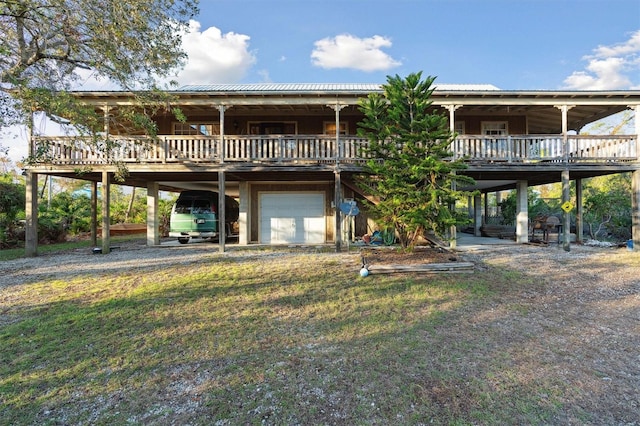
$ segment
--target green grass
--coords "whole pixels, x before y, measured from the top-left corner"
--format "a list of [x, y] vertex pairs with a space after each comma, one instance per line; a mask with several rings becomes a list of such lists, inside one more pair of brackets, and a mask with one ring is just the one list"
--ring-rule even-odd
[[[219, 255], [200, 263], [153, 270], [107, 273], [62, 281], [53, 279], [0, 289], [0, 424], [394, 424], [548, 424], [560, 408], [564, 385], [551, 375], [527, 378], [510, 356], [517, 348], [477, 319], [513, 281], [513, 273], [502, 275], [496, 270], [466, 275], [374, 275], [360, 279], [356, 255], [352, 264], [330, 254], [275, 254], [268, 251], [250, 256]], [[254, 261], [264, 255], [268, 261]]]
[[[38, 254], [46, 254], [92, 247], [90, 240], [79, 240], [77, 241], [71, 241], [53, 244], [39, 245], [37, 249]], [[25, 257], [25, 248], [15, 248], [13, 249], [4, 249], [0, 250], [0, 262], [17, 259]], [[111, 241], [112, 245], [121, 242], [129, 241], [142, 238], [138, 235], [134, 235], [132, 236], [121, 236], [111, 237]], [[99, 237], [98, 242], [98, 246], [101, 247], [101, 240]]]

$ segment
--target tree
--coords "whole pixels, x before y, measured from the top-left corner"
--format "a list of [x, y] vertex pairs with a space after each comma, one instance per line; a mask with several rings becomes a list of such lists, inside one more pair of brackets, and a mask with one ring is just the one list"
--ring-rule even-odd
[[16, 233], [18, 225], [17, 221], [24, 208], [25, 200], [25, 188], [24, 184], [16, 183], [13, 175], [3, 172], [0, 176], [0, 249], [17, 245], [20, 238]]
[[632, 210], [631, 201], [631, 181], [629, 173], [618, 174], [596, 177], [587, 180], [584, 190], [585, 198], [585, 210], [584, 219], [587, 226], [590, 238], [599, 240], [608, 239], [622, 241], [631, 238], [631, 214]]
[[422, 78], [422, 73], [413, 73], [403, 79], [398, 76], [388, 77], [382, 93], [373, 93], [361, 102], [360, 109], [364, 115], [358, 130], [359, 135], [368, 139], [368, 145], [365, 151], [367, 158], [363, 189], [379, 202], [369, 204], [369, 209], [382, 227], [394, 230], [403, 248], [412, 248], [419, 237], [430, 231], [441, 237], [453, 226], [469, 222], [465, 215], [457, 213], [452, 207], [457, 199], [471, 194], [454, 189], [457, 185], [472, 183], [472, 179], [456, 173], [465, 167], [461, 160], [453, 160], [450, 147], [455, 136], [450, 130], [447, 117], [434, 111], [431, 99], [435, 77]]
[[103, 129], [103, 117], [90, 107], [83, 106], [68, 92], [79, 79], [81, 70], [95, 77], [109, 80], [123, 89], [133, 91], [137, 104], [132, 108], [119, 108], [117, 112], [123, 120], [150, 134], [155, 134], [155, 126], [149, 116], [159, 109], [167, 106], [168, 98], [157, 86], [155, 78], [167, 76], [185, 62], [186, 55], [181, 49], [181, 35], [188, 27], [190, 18], [198, 13], [197, 0], [0, 0], [0, 113], [0, 126], [17, 123], [28, 124], [33, 111], [43, 111], [54, 121], [72, 126], [77, 132], [94, 136]]
[[[538, 216], [548, 216], [560, 213], [560, 199], [557, 197], [541, 197], [541, 195], [553, 195], [550, 188], [546, 188], [540, 187], [536, 189], [529, 187], [527, 191], [527, 210], [528, 217], [532, 219]], [[518, 212], [517, 207], [517, 191], [511, 191], [507, 197], [499, 203], [500, 207], [503, 223], [509, 225], [514, 225], [516, 221], [516, 217]]]

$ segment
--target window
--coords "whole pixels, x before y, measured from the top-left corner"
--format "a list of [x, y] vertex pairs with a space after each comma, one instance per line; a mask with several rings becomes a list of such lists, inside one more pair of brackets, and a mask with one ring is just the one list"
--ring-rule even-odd
[[[336, 133], [336, 125], [335, 121], [332, 122], [328, 121], [324, 123], [324, 132], [322, 132], [326, 135], [335, 135]], [[346, 135], [348, 132], [348, 123], [346, 122], [340, 122], [339, 125], [340, 126], [339, 133], [341, 135]]]
[[465, 121], [455, 121], [454, 124], [454, 131], [458, 134], [460, 135], [465, 134]]
[[483, 121], [481, 124], [482, 135], [508, 135], [508, 123], [505, 121]]
[[174, 123], [173, 130], [173, 135], [201, 135], [205, 136], [218, 135], [219, 133], [219, 123], [205, 123], [188, 122], [184, 123]]

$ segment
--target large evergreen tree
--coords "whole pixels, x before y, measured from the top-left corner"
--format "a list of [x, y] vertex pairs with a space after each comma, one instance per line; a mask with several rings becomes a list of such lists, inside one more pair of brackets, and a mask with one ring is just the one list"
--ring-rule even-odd
[[422, 78], [422, 73], [412, 73], [405, 78], [388, 76], [382, 93], [372, 93], [359, 104], [364, 117], [359, 126], [359, 135], [368, 138], [366, 172], [362, 187], [378, 202], [369, 204], [370, 211], [383, 228], [394, 230], [403, 248], [412, 248], [419, 237], [431, 232], [443, 238], [451, 227], [468, 221], [465, 215], [458, 215], [452, 207], [459, 198], [468, 194], [455, 189], [463, 184], [472, 183], [472, 179], [456, 173], [466, 167], [462, 161], [453, 159], [450, 147], [455, 136], [450, 130], [447, 117], [433, 108], [431, 98], [435, 77]]

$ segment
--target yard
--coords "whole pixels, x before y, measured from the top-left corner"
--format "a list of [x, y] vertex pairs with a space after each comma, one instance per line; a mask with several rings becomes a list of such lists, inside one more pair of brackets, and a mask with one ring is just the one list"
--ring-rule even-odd
[[391, 274], [359, 277], [361, 259], [357, 252], [336, 254], [319, 248], [229, 250], [221, 255], [210, 243], [152, 249], [130, 243], [107, 255], [93, 255], [87, 248], [0, 262], [0, 424], [220, 424], [344, 424], [547, 424], [640, 425], [640, 255], [621, 249], [600, 249], [576, 246], [568, 253], [554, 246], [496, 246], [488, 250], [460, 253], [458, 258], [476, 263], [472, 274]]

